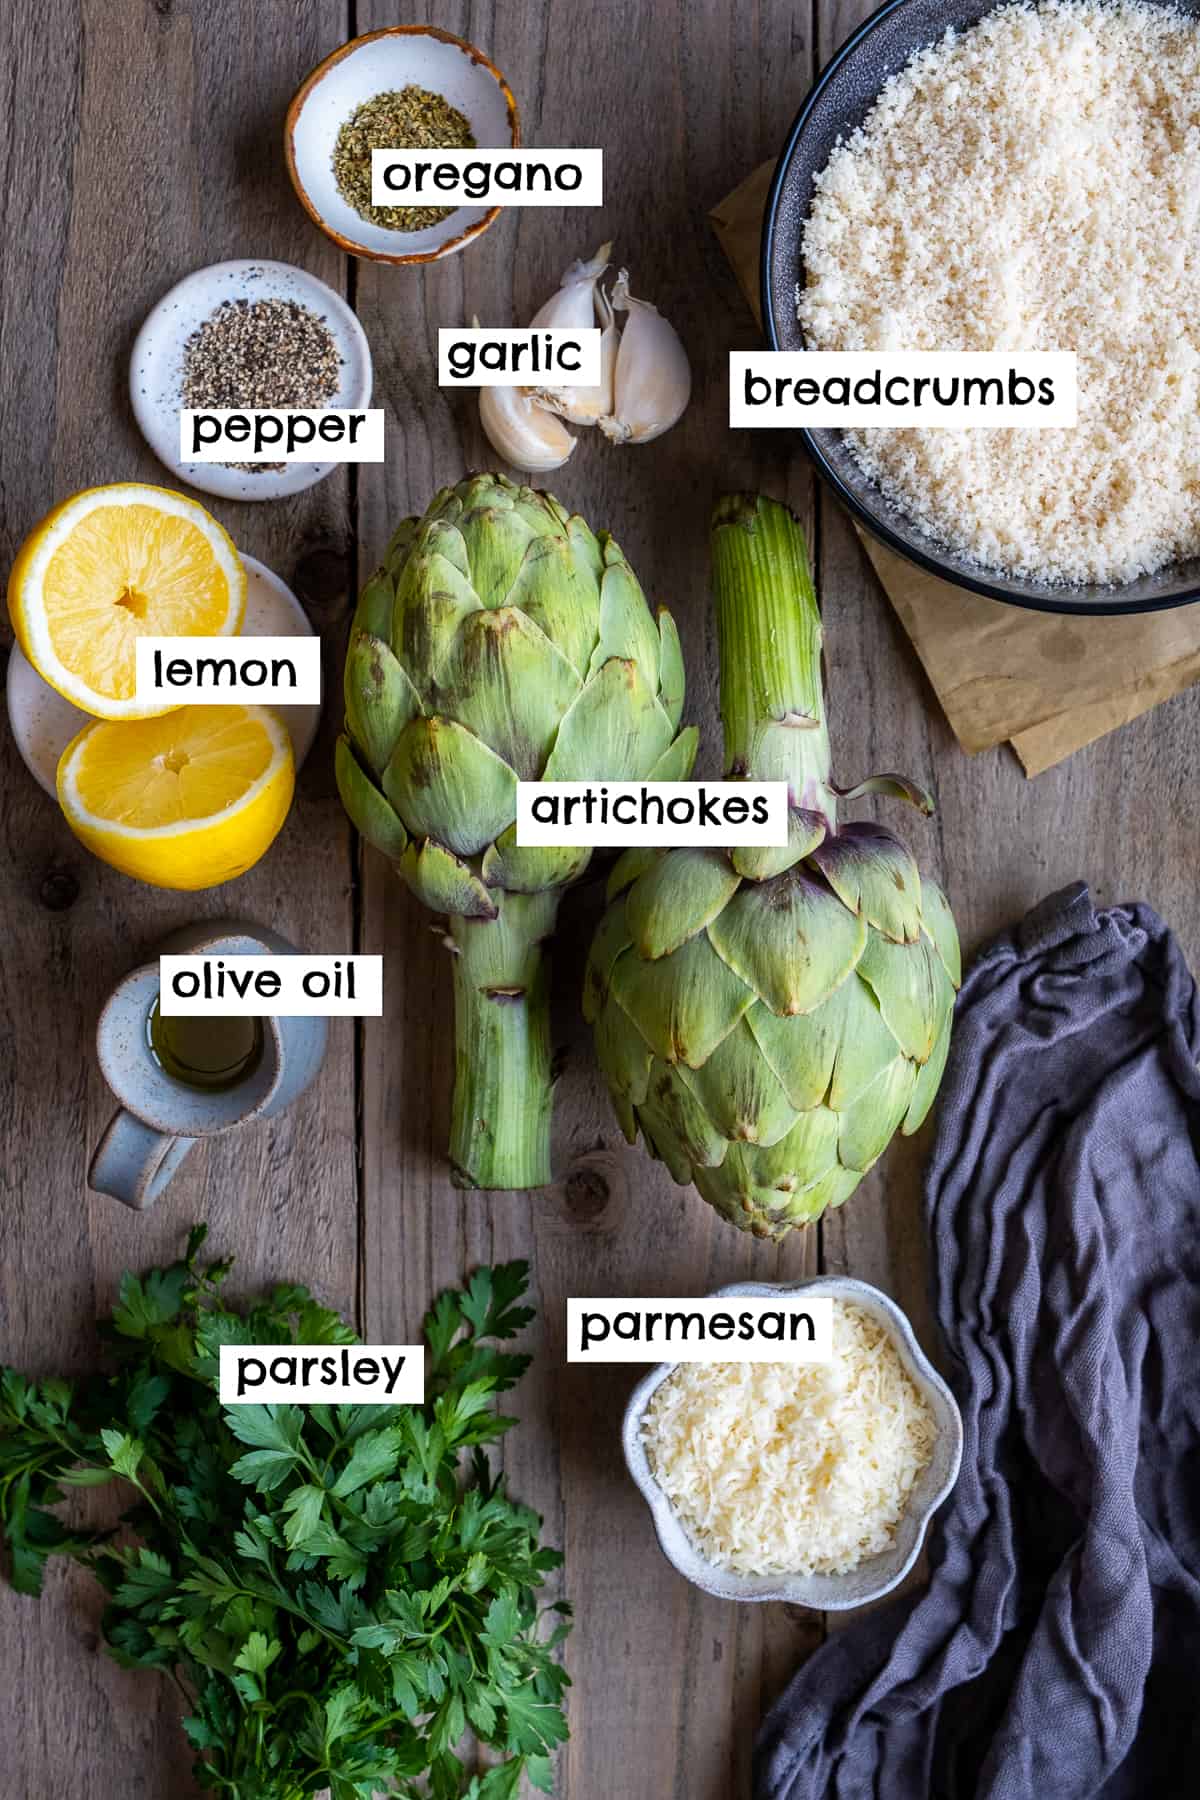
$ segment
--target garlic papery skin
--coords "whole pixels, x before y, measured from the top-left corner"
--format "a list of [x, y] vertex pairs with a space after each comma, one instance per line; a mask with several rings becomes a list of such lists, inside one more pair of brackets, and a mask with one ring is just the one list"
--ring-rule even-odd
[[611, 303], [600, 287], [595, 288], [595, 309], [601, 329], [601, 381], [598, 386], [540, 387], [532, 390], [535, 403], [578, 425], [590, 427], [612, 412], [614, 403], [614, 378], [619, 346], [619, 336]]
[[691, 371], [686, 351], [676, 331], [652, 304], [635, 299], [629, 291], [627, 271], [621, 270], [612, 292], [612, 307], [628, 314], [620, 339], [614, 378], [614, 401], [611, 415], [599, 418], [599, 427], [613, 443], [647, 443], [668, 430], [682, 416], [691, 394]]
[[541, 327], [589, 328], [595, 325], [595, 309], [594, 298], [597, 284], [607, 268], [612, 248], [610, 241], [600, 247], [593, 258], [586, 262], [578, 259], [564, 272], [559, 289], [541, 307], [530, 323], [530, 329]]
[[561, 468], [573, 453], [577, 441], [554, 414], [534, 402], [526, 390], [516, 387], [484, 387], [480, 389], [479, 408], [482, 427], [494, 450], [508, 463], [522, 471], [539, 473]]

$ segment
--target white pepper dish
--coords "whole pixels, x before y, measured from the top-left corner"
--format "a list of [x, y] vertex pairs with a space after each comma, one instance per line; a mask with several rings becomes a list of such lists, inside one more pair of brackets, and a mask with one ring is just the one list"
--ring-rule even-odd
[[651, 1368], [634, 1389], [624, 1415], [623, 1450], [629, 1473], [648, 1504], [661, 1550], [678, 1572], [700, 1589], [718, 1598], [749, 1602], [782, 1601], [824, 1611], [847, 1611], [884, 1597], [906, 1577], [919, 1555], [930, 1518], [950, 1492], [960, 1470], [963, 1436], [961, 1416], [951, 1391], [920, 1348], [907, 1316], [889, 1297], [871, 1285], [849, 1277], [816, 1277], [789, 1284], [742, 1282], [719, 1288], [712, 1297], [824, 1295], [860, 1306], [888, 1330], [905, 1369], [932, 1412], [937, 1431], [931, 1460], [917, 1481], [891, 1545], [844, 1575], [742, 1575], [713, 1565], [692, 1545], [669, 1500], [652, 1475], [641, 1432], [652, 1393], [680, 1365], [664, 1362]]
[[262, 259], [225, 261], [193, 272], [170, 290], [148, 315], [134, 343], [130, 366], [130, 395], [135, 418], [149, 446], [172, 475], [196, 489], [237, 501], [265, 501], [300, 493], [326, 478], [340, 464], [310, 461], [289, 462], [284, 468], [251, 472], [211, 462], [186, 462], [180, 456], [180, 413], [187, 341], [225, 301], [275, 299], [295, 302], [317, 315], [327, 325], [340, 357], [339, 388], [328, 404], [333, 407], [360, 409], [370, 405], [374, 372], [367, 338], [354, 312], [331, 287], [299, 267]]

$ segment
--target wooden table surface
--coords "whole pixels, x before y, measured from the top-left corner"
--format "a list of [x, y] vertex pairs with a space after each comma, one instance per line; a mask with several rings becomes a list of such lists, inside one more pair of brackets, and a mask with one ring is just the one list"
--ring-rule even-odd
[[[329, 706], [290, 821], [262, 864], [228, 889], [191, 897], [145, 889], [87, 858], [4, 737], [0, 869], [0, 1358], [40, 1371], [86, 1367], [120, 1270], [173, 1257], [190, 1222], [203, 1216], [247, 1288], [281, 1277], [307, 1280], [378, 1342], [410, 1339], [431, 1296], [478, 1261], [527, 1256], [539, 1315], [505, 1461], [513, 1491], [543, 1512], [578, 1619], [569, 1647], [572, 1736], [559, 1761], [560, 1800], [746, 1800], [752, 1732], [765, 1704], [824, 1633], [819, 1616], [779, 1606], [737, 1608], [705, 1598], [668, 1569], [620, 1462], [619, 1421], [633, 1371], [568, 1369], [562, 1357], [567, 1295], [705, 1292], [724, 1280], [846, 1269], [894, 1293], [930, 1344], [919, 1192], [924, 1141], [897, 1142], [846, 1209], [778, 1250], [739, 1236], [616, 1131], [576, 1010], [582, 947], [597, 899], [587, 888], [568, 899], [556, 969], [558, 1035], [568, 1054], [557, 1107], [555, 1185], [532, 1195], [458, 1193], [445, 1166], [451, 1079], [450, 976], [431, 920], [374, 853], [361, 856], [337, 801], [330, 759], [350, 598], [396, 522], [470, 467], [491, 466], [471, 395], [436, 387], [436, 329], [443, 323], [525, 323], [570, 260], [611, 236], [636, 285], [678, 324], [694, 362], [695, 397], [682, 425], [654, 446], [618, 452], [590, 433], [552, 485], [566, 502], [617, 534], [652, 599], [672, 607], [682, 632], [702, 773], [719, 772], [715, 658], [706, 561], [707, 513], [723, 489], [760, 485], [811, 520], [824, 609], [836, 768], [845, 782], [876, 768], [901, 768], [939, 792], [937, 819], [902, 824], [920, 858], [948, 887], [968, 951], [1064, 881], [1086, 876], [1099, 902], [1145, 897], [1198, 949], [1200, 906], [1185, 832], [1200, 694], [1184, 695], [1030, 784], [1002, 750], [969, 761], [958, 749], [846, 521], [783, 435], [728, 432], [726, 352], [756, 345], [756, 330], [706, 222], [709, 208], [777, 147], [816, 70], [870, 6], [866, 1], [471, 0], [408, 8], [491, 52], [517, 93], [529, 143], [604, 146], [607, 201], [602, 215], [511, 211], [468, 253], [421, 273], [346, 261], [308, 221], [293, 197], [280, 156], [282, 114], [301, 77], [342, 40], [406, 16], [375, 0], [19, 0], [0, 15], [2, 226], [0, 512], [3, 563], [50, 504], [94, 482], [164, 478], [133, 425], [124, 384], [132, 337], [149, 307], [182, 274], [223, 257], [268, 256], [303, 265], [349, 296], [371, 339], [389, 455], [274, 505], [211, 504], [239, 545], [292, 581], [325, 641]], [[113, 1106], [92, 1054], [97, 1011], [111, 983], [183, 922], [233, 914], [271, 925], [313, 952], [383, 951], [387, 1016], [362, 1028], [335, 1021], [324, 1073], [305, 1099], [277, 1120], [196, 1151], [154, 1212], [141, 1217], [86, 1189], [88, 1156]], [[194, 1788], [167, 1683], [118, 1670], [101, 1652], [95, 1592], [81, 1575], [56, 1571], [40, 1604], [0, 1587], [0, 1784], [6, 1799], [178, 1800]]]

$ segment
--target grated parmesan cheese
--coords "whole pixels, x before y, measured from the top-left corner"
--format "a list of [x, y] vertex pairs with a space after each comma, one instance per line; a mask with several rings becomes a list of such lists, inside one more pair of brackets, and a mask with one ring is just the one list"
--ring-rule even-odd
[[822, 350], [1076, 350], [1080, 413], [1074, 429], [874, 430], [847, 433], [852, 455], [895, 504], [934, 538], [980, 564], [1052, 582], [1123, 583], [1200, 551], [1200, 19], [1131, 0], [1048, 0], [1004, 6], [919, 53], [885, 84], [864, 124], [836, 148], [819, 177], [802, 243], [807, 283], [797, 311], [808, 345]]
[[642, 1438], [652, 1472], [696, 1549], [712, 1564], [740, 1574], [846, 1573], [890, 1544], [915, 1482], [931, 1458], [936, 1430], [931, 1410], [905, 1370], [889, 1332], [864, 1308], [834, 1299], [833, 1361], [803, 1366], [776, 1362], [682, 1364], [654, 1390], [643, 1421]]

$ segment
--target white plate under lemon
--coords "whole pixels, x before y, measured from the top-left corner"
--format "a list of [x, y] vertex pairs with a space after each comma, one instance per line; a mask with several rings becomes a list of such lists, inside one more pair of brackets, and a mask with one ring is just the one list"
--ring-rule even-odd
[[179, 493], [145, 484], [127, 483], [85, 490], [54, 508], [25, 540], [13, 566], [8, 589], [9, 610], [18, 644], [48, 685], [89, 714], [108, 720], [136, 720], [165, 711], [135, 698], [135, 646], [139, 636], [230, 636], [240, 632], [246, 604], [246, 574], [229, 535], [198, 503]]
[[285, 821], [293, 798], [295, 774], [291, 740], [283, 721], [269, 708], [239, 705], [181, 707], [168, 714], [135, 721], [94, 720], [65, 748], [58, 769], [58, 800], [71, 831], [92, 853], [122, 872], [158, 887], [193, 890], [216, 886], [245, 872], [264, 854]]

